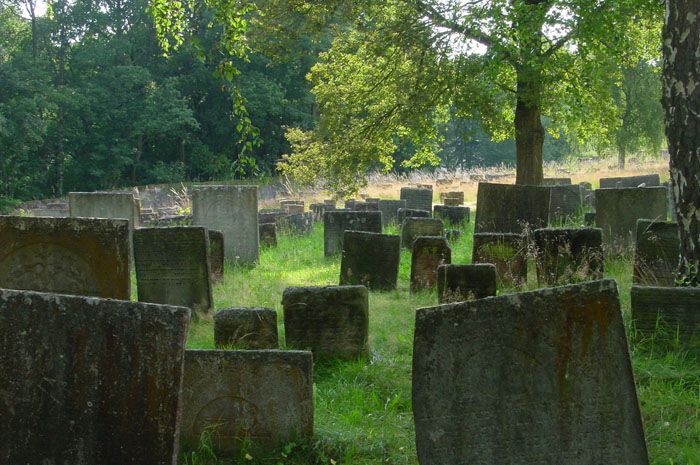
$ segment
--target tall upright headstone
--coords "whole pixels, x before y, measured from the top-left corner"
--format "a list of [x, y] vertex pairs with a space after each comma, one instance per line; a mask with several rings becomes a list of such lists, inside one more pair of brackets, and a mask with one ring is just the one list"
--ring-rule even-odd
[[565, 221], [575, 219], [580, 213], [583, 206], [581, 188], [579, 184], [573, 185], [558, 185], [550, 187], [550, 223], [560, 221]]
[[341, 253], [343, 249], [343, 242], [344, 232], [349, 230], [379, 233], [382, 233], [382, 212], [329, 211], [324, 213], [324, 256], [332, 256]]
[[700, 349], [700, 288], [680, 287], [662, 287], [633, 285], [631, 292], [631, 314], [636, 330], [647, 336], [656, 334], [660, 327], [665, 327], [673, 339], [677, 337], [682, 344], [696, 349]]
[[648, 174], [644, 175], [621, 177], [617, 177], [601, 178], [599, 181], [599, 186], [601, 189], [606, 188], [625, 188], [648, 187], [660, 186], [660, 176], [657, 174]]
[[90, 193], [82, 192], [70, 192], [69, 199], [70, 216], [76, 218], [78, 217], [89, 218], [121, 219], [128, 220], [132, 229], [140, 226], [140, 215], [138, 202], [134, 197], [133, 193], [95, 192]]
[[633, 283], [651, 286], [668, 286], [672, 287], [676, 285], [676, 272], [678, 268], [680, 255], [680, 247], [679, 228], [677, 223], [639, 219], [636, 225], [636, 238], [634, 264]]
[[212, 280], [214, 282], [222, 280], [224, 275], [224, 239], [223, 232], [215, 230], [208, 230], [208, 235], [210, 247], [210, 261]]
[[410, 287], [412, 292], [429, 289], [435, 286], [437, 282], [437, 271], [439, 266], [451, 263], [451, 249], [445, 237], [430, 236], [418, 236], [412, 244], [411, 271], [411, 282]]
[[475, 233], [473, 237], [473, 246], [472, 263], [490, 263], [495, 265], [499, 281], [507, 285], [519, 285], [527, 280], [527, 248], [525, 239], [521, 234], [505, 233]]
[[432, 211], [432, 206], [433, 190], [431, 189], [419, 187], [416, 188], [412, 187], [402, 187], [400, 193], [400, 198], [406, 201], [406, 208], [412, 209], [423, 210], [430, 212]]
[[511, 185], [487, 183], [479, 183], [477, 198], [477, 206], [475, 224], [475, 232], [514, 233], [519, 234], [528, 229], [532, 230], [547, 226], [550, 209], [550, 188], [537, 186]]
[[192, 195], [193, 224], [211, 229], [219, 230], [224, 233], [225, 256], [227, 260], [242, 264], [252, 264], [258, 262], [259, 254], [258, 208], [257, 186], [228, 185], [226, 186], [201, 186], [194, 189]]
[[185, 308], [136, 303], [115, 300], [22, 291], [0, 290], [0, 371], [3, 376], [0, 431], [0, 463], [9, 464], [175, 465], [177, 461], [180, 409], [179, 404], [186, 336], [191, 312]]
[[134, 257], [139, 301], [188, 307], [199, 312], [208, 313], [213, 307], [208, 229], [201, 227], [173, 227], [171, 228], [139, 228], [134, 231]]
[[85, 218], [41, 218], [0, 216], [0, 288], [18, 289], [129, 300], [131, 296], [129, 223], [125, 220], [91, 219]]
[[363, 285], [372, 290], [391, 290], [396, 288], [400, 258], [401, 238], [397, 235], [390, 235], [357, 231], [346, 231], [344, 236], [342, 257], [340, 271], [339, 285]]
[[401, 230], [401, 239], [402, 247], [411, 249], [416, 238], [420, 236], [444, 236], [444, 224], [442, 220], [437, 218], [417, 218], [409, 217], [404, 219]]
[[184, 445], [198, 446], [201, 434], [208, 431], [215, 454], [222, 456], [239, 456], [244, 449], [258, 457], [270, 456], [286, 443], [305, 441], [313, 435], [313, 402], [312, 353], [301, 351], [259, 350], [186, 350], [182, 402], [183, 406], [181, 437]]
[[551, 286], [603, 278], [604, 256], [602, 244], [602, 231], [597, 228], [544, 228], [533, 231], [533, 240], [535, 247], [537, 275], [540, 284]]
[[413, 403], [418, 461], [421, 465], [450, 464], [552, 464], [585, 465], [598, 464], [645, 465], [649, 463], [618, 292], [614, 281], [606, 280], [490, 298], [417, 310], [413, 354]]

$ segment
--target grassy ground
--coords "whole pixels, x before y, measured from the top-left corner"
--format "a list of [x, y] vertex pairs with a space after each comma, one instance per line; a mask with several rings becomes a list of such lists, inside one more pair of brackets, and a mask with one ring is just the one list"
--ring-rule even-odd
[[[191, 465], [214, 465], [236, 463], [285, 465], [344, 464], [417, 464], [411, 406], [411, 369], [414, 311], [418, 307], [435, 305], [437, 298], [434, 292], [409, 294], [410, 254], [402, 251], [398, 290], [385, 293], [370, 293], [370, 342], [372, 353], [370, 361], [333, 363], [314, 367], [315, 437], [306, 444], [290, 444], [270, 457], [253, 457], [246, 454], [234, 462], [215, 459], [204, 442], [197, 451], [184, 451], [180, 463]], [[654, 465], [700, 465], [700, 358], [675, 347], [672, 337], [635, 341], [630, 345], [651, 460]], [[286, 286], [337, 284], [339, 275], [339, 259], [324, 259], [322, 226], [317, 225], [309, 237], [280, 236], [278, 247], [262, 251], [259, 266], [252, 269], [228, 268], [224, 281], [215, 287], [216, 309], [232, 306], [266, 306], [278, 310], [280, 335], [284, 341], [280, 298]], [[629, 292], [631, 284], [631, 265], [628, 259], [607, 262], [607, 275], [618, 281], [626, 318], [629, 313]], [[192, 324], [188, 346], [192, 348], [213, 348], [213, 326], [211, 321], [201, 320]], [[453, 263], [469, 263], [471, 255], [471, 230], [467, 230], [453, 246]]]

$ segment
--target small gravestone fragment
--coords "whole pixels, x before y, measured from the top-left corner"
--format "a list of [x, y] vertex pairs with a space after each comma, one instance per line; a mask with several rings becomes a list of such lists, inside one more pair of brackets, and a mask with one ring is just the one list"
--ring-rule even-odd
[[634, 284], [653, 286], [667, 286], [672, 287], [676, 285], [676, 272], [678, 268], [680, 252], [679, 224], [671, 222], [663, 222], [639, 219], [636, 225], [636, 237], [633, 280]]
[[0, 288], [18, 289], [129, 300], [131, 296], [130, 273], [130, 258], [131, 252], [129, 222], [125, 220], [116, 220], [85, 218], [41, 218], [0, 216]]
[[4, 464], [31, 464], [174, 465], [177, 460], [179, 407], [185, 342], [191, 312], [185, 308], [137, 303], [108, 299], [19, 291], [0, 290], [0, 371], [3, 375], [0, 432], [0, 461]]
[[477, 233], [473, 235], [473, 250], [472, 263], [490, 263], [495, 265], [499, 282], [509, 286], [519, 286], [527, 280], [527, 249], [524, 237], [519, 234]]
[[489, 298], [417, 310], [414, 341], [412, 401], [415, 424], [418, 461], [421, 465], [454, 464], [525, 464], [589, 465], [593, 464], [648, 465], [648, 457], [616, 282], [607, 280]]
[[264, 223], [259, 225], [260, 248], [276, 247], [277, 243], [276, 224], [274, 223]]
[[382, 217], [381, 212], [332, 211], [324, 213], [324, 256], [332, 256], [341, 253], [343, 249], [343, 242], [344, 232], [348, 230], [381, 233], [382, 231]]
[[478, 264], [456, 265], [451, 264], [439, 266], [437, 270], [437, 281], [438, 297], [439, 303], [448, 303], [479, 299], [496, 295], [497, 285], [497, 278], [496, 269], [493, 264]]
[[409, 217], [404, 220], [401, 230], [401, 237], [402, 247], [411, 249], [416, 238], [420, 236], [444, 236], [444, 224], [441, 219], [431, 218], [413, 218]]
[[139, 301], [188, 307], [204, 314], [213, 308], [208, 233], [206, 229], [201, 227], [175, 227], [173, 228], [141, 228], [134, 231], [134, 255]]
[[431, 212], [433, 203], [432, 202], [433, 195], [432, 186], [430, 189], [421, 187], [414, 188], [412, 187], [402, 187], [400, 193], [400, 198], [406, 201], [406, 207], [410, 209], [422, 210]]
[[479, 183], [477, 198], [477, 206], [475, 224], [475, 232], [513, 233], [520, 234], [527, 230], [532, 230], [547, 226], [549, 217], [550, 195], [550, 188], [538, 186], [510, 185], [487, 183]]
[[352, 359], [369, 356], [368, 332], [369, 314], [368, 292], [365, 286], [312, 286], [310, 287], [288, 287], [283, 294], [282, 303], [284, 310], [285, 339], [288, 347], [313, 351], [315, 361], [321, 358], [335, 358]]
[[406, 204], [406, 200], [389, 200], [381, 199], [378, 203], [379, 209], [382, 214], [382, 221], [384, 226], [394, 223], [394, 224], [398, 222], [398, 213], [399, 209], [405, 208]]
[[442, 205], [434, 205], [434, 217], [442, 219], [447, 225], [458, 225], [462, 226], [469, 222], [470, 216], [470, 207]]
[[212, 230], [208, 230], [208, 234], [210, 247], [210, 261], [212, 281], [216, 282], [222, 280], [224, 275], [224, 237], [222, 231]]
[[403, 208], [399, 208], [397, 212], [397, 223], [401, 226], [406, 218], [431, 218], [431, 211]]
[[546, 228], [535, 230], [533, 234], [533, 240], [535, 247], [538, 280], [540, 284], [551, 286], [588, 280], [601, 279], [603, 274], [604, 255], [602, 245], [602, 230], [595, 228]]
[[633, 285], [631, 293], [631, 311], [635, 329], [645, 336], [652, 336], [664, 330], [667, 335], [674, 339], [678, 338], [683, 345], [696, 349], [700, 348], [700, 288], [680, 287], [662, 287]]
[[208, 433], [214, 454], [224, 457], [239, 457], [245, 452], [263, 459], [269, 458], [287, 444], [304, 442], [313, 436], [313, 403], [312, 356], [311, 352], [270, 350], [186, 350], [182, 402], [183, 408], [180, 437], [184, 446], [189, 449], [197, 449], [202, 433]]
[[650, 174], [645, 175], [622, 177], [601, 178], [599, 184], [600, 188], [625, 188], [648, 187], [653, 187], [660, 186], [660, 176], [657, 174]]
[[451, 249], [445, 237], [436, 237], [420, 236], [415, 239], [412, 246], [411, 269], [411, 291], [416, 292], [422, 290], [429, 289], [435, 286], [437, 282], [437, 270], [439, 266], [451, 263]]
[[392, 290], [396, 288], [399, 266], [401, 242], [400, 236], [356, 231], [346, 231], [344, 237], [340, 276], [340, 285], [363, 285], [372, 290]]
[[274, 309], [253, 307], [238, 307], [219, 310], [214, 316], [214, 340], [217, 348], [227, 348], [234, 347], [240, 349], [275, 349], [279, 348], [277, 328], [277, 315]]

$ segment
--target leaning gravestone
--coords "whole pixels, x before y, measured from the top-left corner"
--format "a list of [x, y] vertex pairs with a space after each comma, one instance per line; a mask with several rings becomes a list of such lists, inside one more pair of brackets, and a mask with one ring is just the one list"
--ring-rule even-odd
[[580, 185], [559, 185], [550, 187], [550, 215], [549, 219], [550, 223], [559, 221], [563, 221], [575, 219], [580, 213], [583, 206], [581, 190]]
[[543, 464], [590, 465], [595, 464], [648, 465], [646, 445], [617, 289], [614, 281], [606, 280], [490, 298], [417, 310], [413, 354], [413, 403], [418, 461], [422, 465], [451, 464], [487, 465], [500, 464], [520, 465]]
[[369, 309], [367, 288], [363, 286], [313, 286], [309, 287], [289, 287], [283, 292], [284, 324], [287, 347], [312, 350], [315, 359], [330, 357], [350, 359], [369, 356], [368, 335]]
[[397, 223], [401, 226], [406, 218], [431, 218], [431, 211], [402, 208], [399, 208], [397, 212]]
[[208, 232], [204, 227], [174, 227], [172, 228], [142, 228], [134, 230], [134, 255], [139, 301], [188, 307], [198, 312], [206, 313], [213, 308]]
[[277, 242], [276, 223], [264, 223], [259, 225], [259, 235], [260, 247], [264, 248], [277, 246]]
[[411, 274], [411, 291], [416, 292], [422, 290], [429, 289], [435, 286], [437, 282], [437, 270], [439, 266], [451, 263], [451, 249], [445, 237], [436, 237], [421, 236], [416, 238], [412, 245]]
[[643, 187], [654, 187], [660, 185], [660, 178], [658, 174], [647, 174], [649, 175], [644, 175], [624, 177], [619, 177], [601, 178], [599, 181], [599, 185], [601, 189], [606, 188], [634, 188], [642, 186]]
[[406, 200], [387, 200], [381, 199], [378, 203], [379, 209], [382, 214], [382, 221], [384, 226], [394, 223], [398, 223], [398, 213], [399, 209], [405, 208], [406, 204]]
[[432, 189], [422, 188], [402, 187], [400, 193], [400, 198], [406, 201], [406, 208], [410, 209], [423, 210], [430, 212], [432, 211], [432, 203], [433, 193]]
[[479, 183], [477, 198], [477, 205], [475, 225], [475, 232], [480, 233], [484, 232], [513, 233], [521, 234], [524, 230], [546, 227], [549, 217], [550, 188], [546, 187], [484, 183]]
[[343, 240], [344, 232], [348, 230], [381, 233], [382, 231], [382, 217], [381, 212], [332, 211], [324, 213], [324, 256], [332, 256], [341, 253], [343, 249]]
[[662, 222], [640, 219], [636, 225], [636, 236], [633, 283], [652, 286], [667, 286], [672, 287], [676, 285], [676, 271], [679, 265], [680, 243], [678, 223]]
[[232, 186], [201, 186], [194, 189], [192, 196], [193, 223], [199, 226], [222, 231], [224, 235], [225, 254], [226, 260], [243, 264], [252, 264], [257, 262], [259, 257], [258, 205], [257, 186]]
[[404, 219], [401, 230], [401, 239], [402, 247], [411, 249], [416, 238], [420, 236], [444, 236], [444, 224], [441, 219], [433, 218], [415, 218], [409, 217]]
[[459, 302], [463, 301], [479, 299], [496, 295], [497, 285], [497, 275], [495, 266], [492, 264], [478, 264], [456, 265], [440, 265], [437, 270], [437, 279], [438, 297], [439, 303]]
[[82, 217], [113, 219], [122, 219], [129, 220], [131, 229], [140, 226], [140, 214], [138, 204], [132, 193], [122, 193], [100, 192], [87, 193], [81, 192], [70, 192], [69, 199], [70, 216], [75, 218]]
[[604, 242], [611, 252], [618, 253], [627, 249], [634, 243], [636, 230], [636, 220], [642, 218], [658, 221], [665, 221], [667, 216], [666, 191], [664, 187], [597, 189], [595, 193], [596, 201], [596, 226], [602, 229]]
[[533, 240], [535, 247], [537, 276], [540, 284], [552, 286], [602, 278], [604, 269], [604, 256], [602, 244], [602, 230], [595, 228], [545, 228], [536, 230], [533, 234]]
[[258, 350], [187, 350], [185, 356], [182, 404], [181, 436], [183, 444], [192, 447], [199, 446], [201, 433], [208, 433], [215, 453], [222, 456], [239, 456], [244, 451], [263, 457], [274, 452], [283, 445], [306, 440], [313, 435], [313, 406], [312, 353], [302, 351]]
[[434, 205], [434, 217], [442, 219], [446, 224], [453, 225], [463, 225], [469, 222], [470, 216], [470, 208], [461, 206], [439, 205]]
[[212, 280], [215, 282], [223, 279], [224, 271], [224, 237], [222, 231], [212, 230], [208, 230], [208, 235], [210, 247], [210, 261]]
[[0, 371], [3, 377], [0, 431], [0, 461], [4, 464], [32, 464], [173, 465], [177, 464], [179, 404], [185, 343], [191, 312], [185, 308], [136, 303], [115, 300], [30, 292], [0, 290]]
[[348, 231], [344, 232], [343, 250], [340, 270], [340, 285], [363, 285], [372, 290], [392, 290], [396, 288], [400, 258], [401, 240], [400, 236], [356, 231]]
[[632, 318], [636, 329], [644, 335], [649, 336], [656, 334], [660, 326], [667, 326], [673, 338], [677, 337], [682, 344], [696, 349], [700, 347], [700, 294], [700, 288], [680, 287], [658, 287], [633, 285], [631, 293], [631, 308]]
[[21, 289], [127, 300], [131, 299], [129, 222], [125, 220], [91, 219], [85, 218], [40, 218], [0, 216], [0, 288]]
[[279, 348], [277, 329], [277, 314], [274, 309], [253, 307], [238, 307], [219, 310], [214, 316], [214, 337], [216, 348], [231, 346], [242, 349], [275, 349]]
[[527, 280], [527, 249], [524, 236], [510, 233], [474, 233], [473, 238], [473, 248], [472, 263], [490, 263], [495, 265], [499, 281], [507, 285], [519, 285]]

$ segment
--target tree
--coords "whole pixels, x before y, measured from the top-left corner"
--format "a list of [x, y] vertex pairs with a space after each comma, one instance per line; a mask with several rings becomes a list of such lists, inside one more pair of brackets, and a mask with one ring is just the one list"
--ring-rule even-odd
[[667, 0], [665, 22], [663, 33], [663, 101], [670, 158], [670, 173], [680, 233], [681, 250], [680, 273], [686, 284], [696, 286], [700, 283], [700, 85], [700, 60], [698, 56], [700, 49], [700, 7], [696, 0]]
[[[332, 177], [342, 175], [345, 182], [352, 182], [358, 171], [378, 161], [389, 167], [396, 138], [418, 139], [416, 163], [435, 161], [434, 154], [439, 137], [434, 128], [453, 107], [463, 117], [479, 116], [483, 125], [495, 138], [515, 137], [518, 184], [540, 184], [542, 180], [542, 149], [545, 131], [543, 115], [552, 123], [548, 131], [570, 130], [583, 137], [615, 126], [610, 86], [617, 75], [617, 60], [623, 50], [635, 47], [637, 40], [630, 25], [656, 7], [653, 2], [634, 0], [394, 0], [380, 2], [360, 1], [340, 2], [358, 20], [350, 27], [338, 32], [332, 48], [310, 74], [321, 113], [321, 120], [314, 134], [303, 136], [302, 151], [291, 154], [282, 166], [288, 171], [299, 171], [305, 160], [315, 160], [311, 152], [326, 156], [317, 165], [326, 168], [321, 174]], [[329, 9], [339, 4], [327, 1], [295, 2], [319, 9]], [[292, 132], [292, 138], [299, 138], [299, 132]]]

